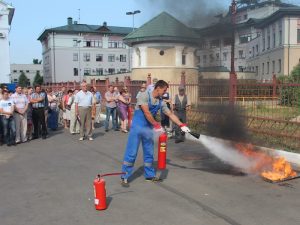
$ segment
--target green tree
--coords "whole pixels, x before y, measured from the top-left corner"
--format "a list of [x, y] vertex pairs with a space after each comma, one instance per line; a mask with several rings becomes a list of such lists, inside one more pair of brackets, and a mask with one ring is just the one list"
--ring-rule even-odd
[[42, 60], [39, 61], [38, 59], [33, 59], [33, 64], [41, 64], [42, 62]]
[[33, 85], [38, 85], [36, 84], [42, 85], [43, 83], [43, 77], [41, 76], [39, 71], [37, 71], [35, 77], [34, 78]]
[[300, 83], [300, 63], [296, 66], [295, 66], [291, 73], [290, 78], [291, 82]]
[[28, 84], [28, 79], [24, 72], [22, 71], [18, 79], [18, 84], [22, 87], [26, 87]]

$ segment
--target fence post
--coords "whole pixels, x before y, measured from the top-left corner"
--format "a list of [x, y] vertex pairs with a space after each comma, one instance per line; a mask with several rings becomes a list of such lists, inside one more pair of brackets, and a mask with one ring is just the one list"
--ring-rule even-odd
[[105, 83], [106, 88], [108, 91], [108, 86], [110, 85], [109, 78], [106, 78]]
[[151, 73], [148, 73], [147, 80], [147, 86], [151, 84], [152, 83], [151, 80]]
[[129, 92], [131, 88], [131, 83], [130, 76], [126, 76], [124, 80], [124, 87], [125, 85], [128, 89]]
[[275, 98], [276, 96], [277, 83], [277, 79], [275, 74], [273, 74], [272, 81], [272, 86], [273, 88], [272, 93], [272, 97]]
[[181, 78], [180, 85], [185, 87], [186, 85], [186, 80], [185, 71], [182, 71], [181, 76]]
[[117, 76], [115, 79], [116, 86], [117, 85], [119, 84], [119, 80]]
[[229, 103], [233, 105], [235, 103], [235, 99], [237, 95], [237, 76], [235, 72], [231, 73], [230, 72], [229, 88]]

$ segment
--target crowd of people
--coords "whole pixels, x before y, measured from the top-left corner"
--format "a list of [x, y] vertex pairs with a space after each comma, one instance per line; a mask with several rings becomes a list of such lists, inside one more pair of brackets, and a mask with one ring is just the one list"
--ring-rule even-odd
[[[110, 119], [112, 124], [112, 130], [128, 133], [128, 116], [129, 108], [132, 103], [132, 97], [125, 85], [120, 91], [116, 86], [110, 85], [102, 98], [100, 91], [95, 87], [88, 88], [88, 84], [82, 81], [80, 89], [68, 90], [63, 86], [59, 91], [55, 92], [50, 88], [42, 89], [40, 85], [36, 85], [33, 89], [32, 87], [23, 88], [17, 84], [14, 92], [8, 90], [5, 86], [0, 89], [0, 144], [6, 144], [10, 146], [40, 138], [46, 139], [49, 132], [57, 130], [60, 124], [73, 135], [79, 134], [79, 141], [86, 139], [93, 141], [93, 131], [95, 128], [95, 124], [99, 124], [101, 119], [101, 109], [102, 103], [105, 104], [105, 111], [106, 117], [104, 126], [105, 132], [109, 132]], [[174, 101], [172, 101], [168, 92], [163, 95], [162, 99], [170, 110], [174, 112], [184, 123], [186, 119], [184, 113], [191, 105], [184, 92], [184, 87], [179, 87], [179, 95], [176, 95]], [[138, 99], [143, 92], [151, 92], [157, 80], [153, 80], [153, 84], [147, 87], [145, 82], [142, 84], [136, 98]], [[162, 114], [161, 123], [163, 127], [170, 134], [172, 130], [168, 116]], [[177, 129], [175, 143], [183, 141], [180, 130], [181, 129]]]

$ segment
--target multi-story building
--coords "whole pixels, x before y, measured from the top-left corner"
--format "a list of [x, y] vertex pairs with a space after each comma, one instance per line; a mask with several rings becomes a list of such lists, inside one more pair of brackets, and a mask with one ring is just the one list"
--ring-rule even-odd
[[11, 79], [10, 78], [10, 63], [9, 44], [9, 34], [10, 28], [14, 13], [14, 8], [10, 5], [0, 0], [0, 83], [10, 83]]
[[123, 38], [133, 30], [129, 27], [124, 27], [108, 26], [106, 22], [101, 25], [78, 24], [77, 21], [73, 21], [69, 16], [67, 25], [50, 29], [45, 29], [38, 39], [42, 45], [43, 64], [44, 78], [44, 82], [81, 81], [84, 76], [93, 75], [99, 76], [103, 75], [121, 73], [130, 71], [130, 48], [123, 43]]
[[[270, 79], [273, 74], [282, 75], [288, 75], [299, 62], [300, 56], [300, 7], [293, 5], [271, 0], [268, 0], [242, 7], [237, 10], [234, 36], [235, 42], [235, 70], [242, 72], [251, 72], [255, 74], [257, 79]], [[231, 61], [232, 25], [231, 16], [229, 12], [225, 17], [221, 18], [219, 22], [205, 28], [196, 30], [202, 39], [200, 47], [196, 54], [198, 55], [200, 71], [229, 71], [231, 66]]]
[[23, 71], [24, 75], [25, 74], [28, 79], [28, 84], [31, 85], [32, 85], [35, 77], [38, 72], [41, 75], [39, 76], [43, 76], [43, 65], [41, 64], [11, 64], [10, 71], [11, 69], [11, 79], [13, 83], [18, 83], [19, 77]]

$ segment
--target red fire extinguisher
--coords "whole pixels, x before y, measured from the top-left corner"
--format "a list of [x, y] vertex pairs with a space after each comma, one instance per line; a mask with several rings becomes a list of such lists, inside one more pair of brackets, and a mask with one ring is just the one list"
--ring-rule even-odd
[[158, 160], [157, 169], [162, 170], [166, 169], [166, 163], [167, 147], [167, 136], [165, 132], [159, 136], [158, 149]]
[[105, 187], [106, 181], [102, 178], [106, 176], [121, 175], [126, 173], [111, 173], [109, 174], [97, 175], [97, 179], [96, 177], [93, 183], [94, 187], [94, 199], [95, 209], [98, 210], [104, 210], [107, 208], [106, 195], [106, 185]]

